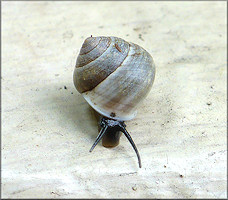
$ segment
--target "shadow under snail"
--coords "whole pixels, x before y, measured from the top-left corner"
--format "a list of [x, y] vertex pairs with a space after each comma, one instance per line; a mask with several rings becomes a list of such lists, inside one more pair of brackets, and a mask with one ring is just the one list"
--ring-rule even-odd
[[103, 147], [114, 147], [118, 145], [121, 134], [121, 132], [126, 136], [134, 149], [138, 158], [139, 166], [141, 169], [141, 161], [139, 153], [136, 146], [126, 128], [125, 122], [134, 118], [137, 113], [136, 108], [141, 101], [148, 95], [154, 81], [155, 75], [155, 65], [152, 56], [143, 48], [135, 44], [116, 37], [94, 37], [90, 36], [84, 41], [77, 59], [73, 77], [74, 84], [78, 92], [82, 94], [84, 98], [92, 108], [102, 116], [99, 123], [101, 128], [100, 132], [90, 150], [90, 153], [102, 138]]

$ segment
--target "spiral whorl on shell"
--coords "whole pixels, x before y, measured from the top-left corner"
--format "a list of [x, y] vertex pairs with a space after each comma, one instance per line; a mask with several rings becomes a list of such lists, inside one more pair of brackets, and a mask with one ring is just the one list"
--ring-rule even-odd
[[84, 42], [80, 51], [76, 64], [73, 77], [76, 89], [82, 94], [85, 99], [97, 112], [106, 117], [117, 120], [123, 121], [130, 120], [136, 116], [136, 106], [146, 97], [150, 90], [154, 80], [155, 74], [155, 66], [152, 58], [148, 52], [141, 47], [135, 44], [127, 42], [121, 38], [113, 37], [89, 37]]

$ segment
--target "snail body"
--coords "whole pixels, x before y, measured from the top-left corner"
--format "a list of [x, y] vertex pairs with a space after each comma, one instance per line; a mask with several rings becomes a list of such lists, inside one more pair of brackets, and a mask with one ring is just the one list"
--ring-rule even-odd
[[[84, 42], [77, 58], [76, 66], [74, 71], [73, 78], [74, 84], [76, 88], [83, 96], [90, 106], [103, 117], [100, 121], [101, 129], [100, 135], [103, 130], [104, 134], [99, 140], [105, 135], [115, 135], [116, 138], [119, 138], [118, 131], [125, 132], [125, 128], [126, 126], [124, 122], [132, 119], [136, 116], [137, 112], [136, 108], [148, 94], [154, 81], [155, 75], [155, 65], [151, 56], [145, 49], [135, 44], [116, 37], [89, 37]], [[108, 127], [104, 132], [104, 129], [107, 125]]]

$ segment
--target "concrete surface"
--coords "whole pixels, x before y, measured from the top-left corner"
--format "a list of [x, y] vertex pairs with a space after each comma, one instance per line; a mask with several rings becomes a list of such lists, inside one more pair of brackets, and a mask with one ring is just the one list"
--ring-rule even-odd
[[[226, 93], [226, 47], [226, 2], [175, 2], [2, 2], [2, 165], [2, 198], [156, 198], [225, 198], [227, 194], [227, 176]], [[126, 138], [122, 136], [120, 145], [113, 149], [106, 149], [99, 144], [91, 154], [89, 150], [98, 133], [97, 122], [88, 105], [74, 87], [72, 76], [77, 55], [84, 39], [91, 35], [117, 36], [140, 45], [152, 54], [157, 67], [157, 73], [152, 91], [139, 108], [137, 117], [131, 121], [127, 122], [127, 126], [140, 152], [143, 168], [139, 169], [135, 153]]]

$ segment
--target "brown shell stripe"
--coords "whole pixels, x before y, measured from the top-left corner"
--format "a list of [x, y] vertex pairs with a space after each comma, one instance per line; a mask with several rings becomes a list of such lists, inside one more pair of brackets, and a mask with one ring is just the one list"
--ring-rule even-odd
[[98, 44], [90, 51], [89, 52], [79, 56], [77, 59], [76, 66], [76, 68], [82, 67], [97, 59], [99, 57], [108, 49], [111, 43], [111, 38], [109, 38], [105, 37], [100, 40], [99, 44]]
[[[105, 55], [100, 57], [93, 62], [92, 66], [88, 66], [88, 65], [81, 68], [76, 68], [74, 76], [76, 77], [75, 83], [77, 90], [81, 93], [92, 90], [94, 88], [104, 80], [119, 67], [123, 63], [129, 52], [130, 46], [127, 42], [123, 41], [122, 41], [117, 45], [122, 49], [121, 53], [117, 48], [116, 50], [115, 44], [118, 43], [118, 39], [117, 41], [113, 41], [114, 45], [110, 46], [111, 49], [109, 49], [109, 55]], [[114, 59], [117, 58], [119, 59]]]
[[[133, 44], [131, 45], [130, 43], [130, 48], [132, 48], [136, 52], [129, 57], [131, 61], [126, 68], [128, 70], [121, 70], [121, 76], [117, 77], [116, 76], [115, 86], [111, 88], [110, 92], [116, 94], [103, 105], [105, 107], [110, 107], [108, 108], [114, 107], [123, 101], [129, 98], [129, 94], [133, 95], [137, 93], [136, 91], [145, 84], [143, 79], [142, 79], [139, 84], [139, 79], [137, 78], [139, 65], [135, 64], [137, 63], [141, 63], [144, 58], [143, 52], [141, 48], [138, 46]], [[127, 104], [128, 108], [132, 107], [133, 109], [134, 105], [133, 106], [131, 102]], [[146, 75], [146, 71], [143, 71], [143, 75], [142, 73], [141, 76]], [[128, 84], [123, 84], [123, 82], [125, 82]], [[135, 74], [131, 73], [135, 72]], [[140, 97], [140, 96], [141, 95], [137, 96]]]
[[98, 41], [97, 38], [93, 38], [93, 40], [91, 36], [91, 40], [93, 41], [89, 41], [95, 43], [94, 45], [90, 45], [86, 42], [84, 42], [80, 51], [79, 55], [83, 55], [88, 53], [94, 49], [94, 47], [95, 49], [97, 45], [101, 42], [102, 38], [98, 38], [100, 39]]
[[[123, 61], [122, 62], [121, 64], [120, 62], [120, 64], [115, 70], [110, 73], [105, 77], [102, 79], [100, 79], [99, 84], [98, 82], [95, 86], [94, 84], [94, 87], [89, 90], [87, 91], [89, 91], [93, 90], [96, 86], [103, 82], [107, 77], [108, 79], [108, 76], [112, 74], [114, 72], [120, 67], [128, 55], [129, 54], [127, 54]], [[85, 92], [87, 92], [86, 90]], [[110, 87], [111, 87], [111, 86], [110, 85]]]

